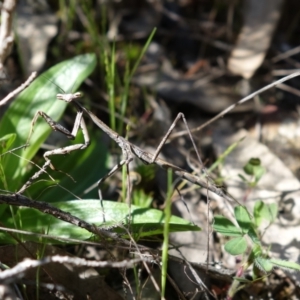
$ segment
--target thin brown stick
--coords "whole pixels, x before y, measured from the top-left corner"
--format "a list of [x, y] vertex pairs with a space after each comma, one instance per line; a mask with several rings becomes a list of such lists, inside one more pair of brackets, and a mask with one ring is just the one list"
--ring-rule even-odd
[[298, 54], [300, 51], [300, 46], [296, 46], [298, 47], [295, 47], [289, 50], [279, 54], [275, 56], [271, 59], [272, 63], [274, 63], [274, 64], [291, 56]]
[[117, 261], [119, 262], [113, 261], [94, 261], [83, 259], [85, 258], [73, 257], [56, 255], [54, 256], [47, 256], [40, 260], [27, 259], [24, 261], [18, 263], [17, 265], [10, 269], [5, 270], [0, 273], [0, 280], [1, 284], [7, 284], [11, 283], [24, 276], [24, 273], [29, 270], [35, 268], [51, 263], [68, 264], [76, 266], [81, 266], [102, 268], [106, 267], [115, 268], [126, 268], [131, 267], [142, 260], [141, 258], [137, 258], [129, 260]]
[[82, 228], [98, 236], [103, 239], [111, 239], [117, 241], [122, 245], [130, 246], [131, 244], [127, 241], [121, 238], [119, 238], [117, 234], [101, 228], [99, 228], [75, 216], [74, 216], [67, 212], [61, 210], [49, 204], [49, 203], [32, 200], [22, 195], [18, 194], [14, 194], [8, 195], [0, 194], [0, 204], [6, 204], [16, 206], [20, 206], [32, 208], [53, 216], [58, 219], [62, 220], [66, 222]]
[[13, 13], [16, 6], [16, 0], [5, 0], [2, 5], [1, 14], [0, 40], [0, 71], [2, 71], [5, 60], [10, 53], [12, 46], [14, 40], [12, 27], [13, 19]]
[[[236, 103], [230, 106], [222, 111], [214, 117], [200, 126], [196, 128], [190, 130], [191, 133], [196, 132], [201, 130], [212, 123], [221, 118], [226, 114], [238, 106], [250, 100], [259, 94], [265, 91], [282, 83], [300, 75], [300, 71], [299, 71], [292, 74], [278, 80], [272, 83], [245, 97]], [[173, 139], [190, 133], [186, 129], [185, 131], [181, 131], [171, 135], [169, 139]]]
[[34, 79], [36, 78], [37, 74], [37, 72], [33, 72], [28, 78], [26, 81], [13, 91], [8, 94], [5, 98], [0, 101], [0, 106], [2, 106], [4, 105], [19, 93], [29, 86]]

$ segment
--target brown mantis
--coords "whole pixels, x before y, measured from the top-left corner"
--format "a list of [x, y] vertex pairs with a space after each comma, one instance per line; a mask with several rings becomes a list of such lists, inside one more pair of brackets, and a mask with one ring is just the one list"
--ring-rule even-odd
[[[93, 122], [113, 140], [118, 144], [122, 151], [123, 159], [106, 175], [97, 182], [100, 201], [102, 198], [102, 194], [100, 188], [101, 183], [107, 178], [113, 174], [124, 165], [127, 165], [136, 157], [146, 164], [155, 164], [164, 169], [170, 169], [178, 176], [188, 181], [201, 187], [205, 187], [212, 192], [230, 201], [235, 200], [224, 193], [221, 189], [210, 183], [205, 178], [194, 175], [168, 162], [163, 160], [158, 157], [160, 150], [168, 138], [179, 119], [182, 118], [187, 127], [187, 123], [185, 117], [182, 113], [179, 113], [165, 136], [162, 140], [154, 154], [148, 152], [133, 144], [115, 132], [90, 111], [84, 107], [76, 100], [82, 96], [80, 92], [72, 94], [57, 94], [57, 99], [73, 104], [77, 111], [77, 114], [72, 132], [71, 132], [50, 118], [46, 113], [39, 111], [36, 113], [31, 123], [31, 128], [27, 142], [27, 144], [33, 131], [33, 127], [38, 117], [41, 116], [49, 125], [53, 130], [61, 132], [71, 139], [75, 138], [80, 127], [83, 133], [84, 143], [69, 146], [45, 152], [44, 157], [46, 161], [42, 168], [31, 177], [22, 187], [18, 192], [19, 194], [24, 192], [32, 183], [36, 179], [50, 166], [53, 170], [54, 168], [49, 157], [53, 155], [61, 155], [69, 153], [76, 150], [85, 149], [90, 143], [90, 139], [83, 116], [83, 113], [87, 114]], [[202, 162], [194, 141], [192, 136], [190, 133], [190, 137], [196, 152], [198, 159], [203, 166]], [[206, 170], [202, 169], [204, 176]]]
[[[166, 135], [161, 142], [154, 155], [145, 151], [125, 139], [110, 128], [92, 113], [75, 100], [81, 97], [81, 93], [73, 94], [58, 94], [57, 99], [73, 104], [77, 111], [77, 115], [72, 132], [70, 132], [62, 126], [54, 121], [44, 112], [38, 111], [33, 118], [30, 133], [27, 141], [27, 145], [33, 130], [33, 127], [39, 115], [43, 117], [53, 130], [60, 131], [72, 140], [76, 135], [80, 126], [82, 130], [84, 138], [84, 144], [78, 144], [45, 152], [44, 156], [46, 161], [42, 168], [29, 179], [17, 193], [23, 193], [32, 183], [36, 179], [49, 167], [55, 169], [49, 158], [50, 155], [65, 154], [80, 149], [84, 149], [89, 145], [90, 141], [87, 129], [83, 117], [83, 113], [87, 114], [95, 124], [121, 147], [123, 155], [123, 160], [111, 170], [108, 174], [98, 181], [98, 187], [108, 177], [118, 170], [122, 165], [130, 163], [135, 156], [145, 163], [150, 164], [154, 163], [165, 169], [172, 169], [175, 174], [184, 179], [201, 187], [205, 187], [212, 192], [230, 201], [235, 200], [231, 197], [227, 195], [219, 188], [200, 177], [192, 174], [182, 169], [159, 158], [158, 155], [161, 148], [170, 135], [177, 121], [182, 118], [188, 128], [184, 115], [179, 113]], [[224, 110], [209, 121], [192, 131], [196, 131], [213, 122], [237, 106], [251, 99], [255, 96], [292, 78], [299, 76], [300, 72], [295, 72], [270, 84], [247, 96]], [[190, 137], [196, 152], [199, 162], [203, 165], [196, 147], [190, 130], [187, 131]], [[173, 137], [187, 133], [181, 132], [173, 135]], [[103, 199], [99, 188], [99, 199]], [[204, 168], [201, 172], [205, 173]]]

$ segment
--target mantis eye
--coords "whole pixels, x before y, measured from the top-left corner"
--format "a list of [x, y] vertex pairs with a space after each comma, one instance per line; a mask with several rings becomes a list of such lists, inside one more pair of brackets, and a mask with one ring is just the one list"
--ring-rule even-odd
[[80, 92], [77, 92], [73, 94], [75, 100], [75, 98], [80, 98], [84, 95]]
[[71, 94], [57, 94], [56, 98], [59, 100], [62, 100], [66, 102], [71, 102], [75, 99], [82, 97], [82, 93], [78, 92], [77, 93]]

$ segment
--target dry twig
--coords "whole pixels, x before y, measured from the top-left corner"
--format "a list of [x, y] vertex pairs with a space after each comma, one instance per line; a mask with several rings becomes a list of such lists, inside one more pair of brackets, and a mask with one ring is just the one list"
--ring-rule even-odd
[[49, 256], [44, 258], [40, 260], [27, 259], [19, 263], [14, 267], [10, 269], [5, 270], [0, 273], [0, 282], [6, 284], [11, 283], [24, 276], [24, 273], [29, 270], [35, 268], [51, 263], [68, 264], [77, 266], [96, 267], [100, 267], [105, 268], [103, 267], [118, 268], [125, 268], [132, 267], [136, 263], [137, 263], [143, 260], [140, 258], [128, 260], [118, 261], [120, 262], [102, 261], [89, 261], [83, 258], [64, 256], [57, 255], [53, 256]]
[[33, 80], [34, 80], [37, 75], [37, 72], [33, 72], [24, 83], [20, 85], [20, 86], [10, 93], [3, 99], [0, 102], [0, 106], [2, 106], [4, 105], [15, 96], [22, 91], [27, 87], [28, 87]]
[[226, 114], [238, 106], [252, 99], [256, 96], [265, 91], [269, 89], [277, 86], [283, 83], [284, 82], [289, 80], [295, 77], [300, 76], [300, 71], [297, 71], [270, 84], [250, 94], [234, 104], [231, 105], [212, 118], [208, 121], [196, 128], [190, 130], [190, 132], [186, 130], [175, 133], [171, 135], [170, 135], [169, 139], [171, 140], [178, 137], [188, 134], [196, 132], [201, 130], [212, 123], [221, 118]]
[[16, 5], [16, 1], [14, 0], [4, 0], [1, 11], [1, 17], [0, 38], [0, 71], [2, 71], [4, 62], [7, 57], [10, 53], [14, 39], [13, 30], [12, 32], [13, 13]]
[[23, 195], [15, 194], [8, 195], [0, 194], [0, 204], [6, 204], [16, 206], [22, 206], [31, 208], [36, 209], [42, 212], [53, 216], [56, 218], [64, 221], [79, 227], [83, 228], [101, 238], [117, 241], [121, 244], [128, 246], [130, 246], [129, 242], [119, 237], [116, 233], [96, 227], [96, 226], [85, 221], [75, 216], [74, 216], [67, 212], [61, 210], [53, 206], [48, 203], [31, 200]]

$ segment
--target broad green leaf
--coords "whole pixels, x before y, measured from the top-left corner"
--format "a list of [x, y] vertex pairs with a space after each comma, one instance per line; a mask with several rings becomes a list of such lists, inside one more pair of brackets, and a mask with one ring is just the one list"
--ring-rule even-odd
[[272, 271], [273, 267], [273, 265], [270, 260], [271, 259], [268, 259], [264, 258], [260, 256], [255, 258], [254, 262], [257, 268], [261, 270], [261, 271], [268, 272]]
[[224, 247], [227, 252], [232, 255], [239, 255], [244, 253], [247, 249], [247, 243], [244, 237], [238, 237], [232, 239], [225, 244], [225, 247]]
[[294, 262], [286, 261], [278, 259], [270, 259], [270, 262], [275, 266], [281, 268], [283, 268], [290, 271], [294, 270], [296, 271], [300, 271], [300, 265]]
[[243, 232], [243, 233], [247, 233], [251, 226], [251, 219], [249, 214], [247, 210], [244, 206], [236, 206], [234, 209], [234, 213], [237, 221], [239, 225]]
[[250, 175], [254, 175], [255, 171], [255, 168], [261, 166], [261, 162], [259, 158], [251, 158], [243, 168], [246, 174]]
[[242, 230], [234, 225], [231, 221], [224, 217], [219, 215], [216, 215], [214, 219], [213, 229], [218, 232], [224, 235], [229, 236], [242, 236], [243, 234]]
[[[25, 144], [29, 133], [32, 119], [37, 111], [40, 110], [45, 112], [57, 122], [64, 112], [67, 102], [56, 100], [56, 94], [60, 92], [57, 85], [67, 92], [75, 91], [79, 86], [91, 73], [94, 69], [96, 64], [96, 58], [94, 54], [85, 54], [63, 62], [51, 68], [40, 76], [14, 100], [0, 121], [0, 137], [10, 133], [16, 133], [16, 139], [13, 146], [18, 147]], [[9, 190], [13, 191], [20, 187], [20, 181], [26, 172], [26, 167], [29, 161], [35, 154], [52, 130], [44, 120], [38, 120], [31, 138], [29, 147], [24, 151], [18, 151], [17, 154], [21, 155], [23, 159], [19, 159], [12, 155], [7, 155], [3, 165], [9, 184]]]
[[268, 211], [266, 205], [261, 201], [257, 201], [255, 202], [254, 211], [253, 209], [255, 221], [256, 226], [260, 226], [260, 225], [265, 218], [265, 217], [268, 213]]
[[261, 162], [259, 158], [251, 158], [248, 162], [243, 168], [246, 174], [254, 176], [255, 180], [255, 184], [258, 182], [265, 173], [266, 172], [265, 168], [261, 165]]
[[[99, 200], [74, 200], [71, 201], [51, 203], [56, 207], [99, 227], [109, 230], [112, 226], [114, 231], [126, 235], [127, 233], [125, 229], [128, 224], [128, 220], [130, 213], [128, 205], [124, 203], [120, 203], [109, 201], [103, 201], [105, 217], [105, 223], [103, 223], [103, 212]], [[69, 238], [75, 238], [83, 240], [91, 238], [91, 233], [86, 230], [60, 220], [50, 215], [44, 214], [36, 210], [28, 208], [19, 208], [16, 218], [19, 229], [39, 233], [46, 233], [60, 237]], [[130, 232], [134, 235], [140, 237], [162, 234], [165, 217], [163, 212], [155, 209], [146, 209], [131, 205], [131, 219]], [[170, 222], [170, 232], [181, 231], [197, 231], [201, 230], [199, 227], [179, 217], [172, 216]], [[0, 237], [0, 241], [4, 243], [12, 240], [8, 234], [1, 233]], [[13, 227], [12, 220], [5, 221], [5, 226]], [[24, 239], [29, 239], [29, 237], [24, 236]], [[32, 236], [30, 239], [34, 239]]]
[[262, 166], [258, 166], [254, 169], [254, 173], [256, 184], [259, 181], [266, 172], [266, 169]]
[[[83, 150], [75, 151], [66, 156], [59, 155], [51, 157], [54, 166], [66, 173], [64, 173], [48, 170], [56, 182], [51, 181], [47, 174], [43, 175], [29, 187], [27, 191], [32, 199], [40, 199], [46, 202], [54, 202], [70, 200], [74, 199], [74, 195], [84, 199], [98, 198], [98, 190], [96, 186], [91, 192], [84, 194], [85, 190], [95, 183], [109, 171], [106, 167], [108, 155], [109, 155], [107, 147], [103, 142], [102, 133], [100, 130], [89, 130], [91, 142], [90, 146]], [[70, 144], [83, 141], [82, 133], [80, 133], [77, 139]], [[40, 163], [41, 166], [44, 162], [43, 158]], [[55, 185], [57, 180], [59, 182], [59, 186]], [[102, 190], [106, 185], [102, 185]], [[34, 172], [38, 169], [34, 168]], [[70, 175], [74, 180], [69, 177]], [[46, 182], [40, 180], [46, 180]]]
[[256, 201], [254, 208], [254, 212], [255, 224], [259, 227], [263, 220], [269, 221], [270, 223], [274, 221], [276, 219], [278, 207], [275, 203], [269, 204], [265, 204], [264, 202], [260, 201]]

